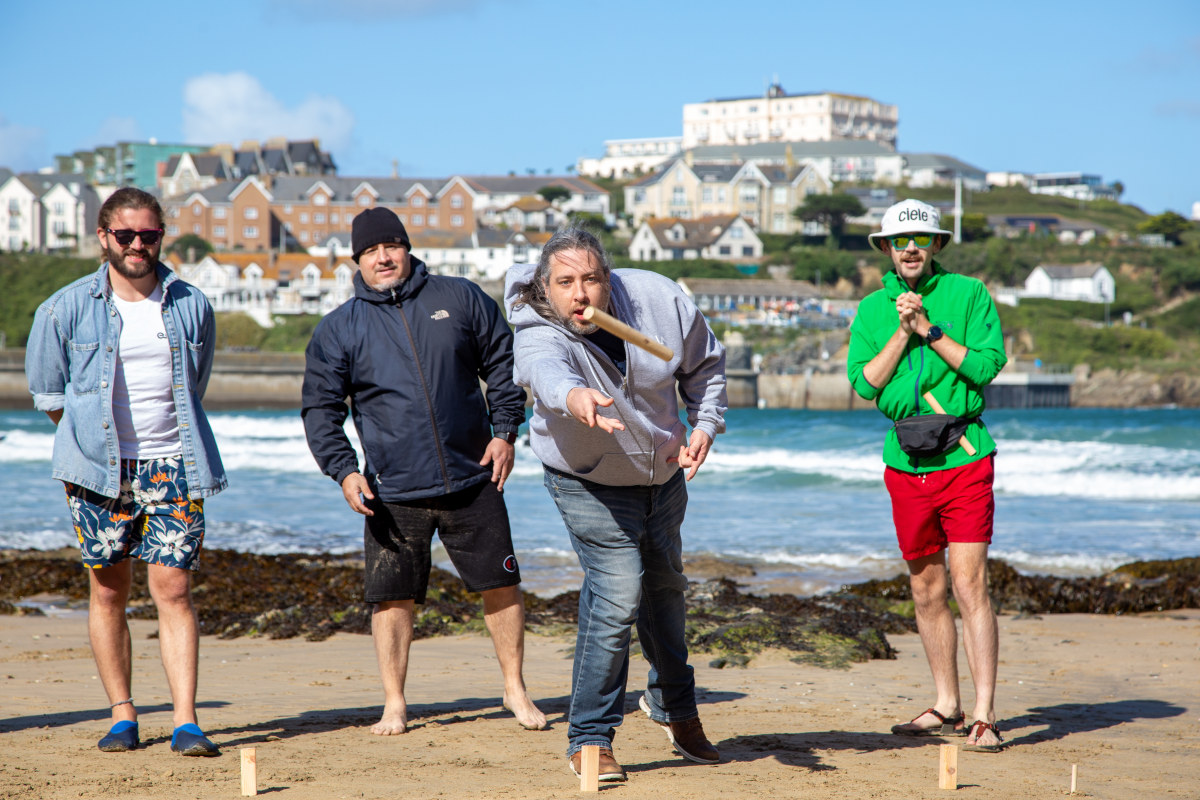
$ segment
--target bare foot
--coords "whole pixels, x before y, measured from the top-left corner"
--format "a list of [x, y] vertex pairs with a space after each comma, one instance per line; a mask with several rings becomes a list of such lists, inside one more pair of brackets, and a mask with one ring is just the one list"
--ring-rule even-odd
[[370, 728], [372, 734], [383, 736], [405, 734], [407, 729], [406, 720], [406, 705], [402, 703], [395, 707], [386, 706], [379, 722]]
[[506, 689], [502, 701], [503, 707], [513, 713], [522, 727], [528, 730], [545, 730], [548, 724], [546, 716], [534, 704], [523, 689], [519, 694], [515, 693], [511, 696]]

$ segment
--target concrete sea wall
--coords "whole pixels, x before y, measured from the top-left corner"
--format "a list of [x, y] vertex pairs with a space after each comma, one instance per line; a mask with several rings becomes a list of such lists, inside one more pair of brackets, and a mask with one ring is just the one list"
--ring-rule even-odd
[[[303, 353], [227, 353], [216, 355], [204, 404], [209, 410], [243, 408], [299, 408], [304, 366]], [[873, 408], [873, 404], [858, 398], [840, 368], [824, 372], [812, 370], [793, 375], [759, 374], [747, 369], [728, 369], [730, 407], [793, 408], [819, 410], [852, 410]], [[1132, 371], [1119, 373], [1107, 369], [1090, 374], [1078, 370], [1070, 390], [1070, 405], [1082, 407], [1132, 407], [1170, 404], [1191, 407], [1200, 406], [1200, 378], [1189, 376], [1161, 376]], [[24, 372], [24, 349], [6, 349], [0, 351], [0, 408], [33, 408]]]

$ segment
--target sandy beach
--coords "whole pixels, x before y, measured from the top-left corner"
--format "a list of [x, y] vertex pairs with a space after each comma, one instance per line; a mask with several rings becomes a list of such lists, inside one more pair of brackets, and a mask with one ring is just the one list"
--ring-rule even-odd
[[[378, 717], [381, 695], [369, 636], [342, 633], [322, 642], [257, 638], [201, 639], [201, 725], [224, 750], [218, 759], [184, 759], [169, 752], [171, 717], [153, 621], [133, 621], [135, 693], [141, 713], [142, 750], [123, 754], [102, 754], [94, 744], [107, 728], [108, 714], [86, 639], [86, 618], [78, 613], [65, 617], [0, 616], [0, 677], [5, 687], [0, 718], [0, 798], [220, 798], [241, 796], [239, 747], [256, 747], [259, 793], [288, 798], [551, 798], [580, 794], [564, 756], [572, 640], [535, 636], [527, 640], [526, 683], [552, 721], [549, 731], [525, 732], [499, 704], [499, 674], [489, 640], [475, 635], [415, 641], [409, 678], [410, 731], [401, 737], [375, 737], [367, 729]], [[981, 798], [1068, 796], [1072, 764], [1078, 767], [1077, 795], [1096, 799], [1200, 797], [1200, 693], [1197, 689], [1200, 610], [1134, 616], [1060, 615], [1001, 617], [1001, 667], [998, 707], [1009, 748], [1001, 754], [959, 752], [959, 794]], [[633, 661], [627, 717], [614, 745], [630, 782], [601, 788], [602, 793], [631, 798], [793, 797], [850, 798], [936, 798], [949, 794], [937, 786], [939, 742], [962, 744], [962, 739], [908, 739], [885, 733], [930, 704], [931, 685], [917, 635], [889, 636], [900, 657], [831, 670], [791, 663], [782, 652], [759, 655], [745, 668], [712, 669], [705, 654], [694, 654], [703, 723], [725, 760], [715, 767], [691, 764], [673, 754], [662, 731], [636, 710], [637, 691], [646, 677], [644, 660]]]

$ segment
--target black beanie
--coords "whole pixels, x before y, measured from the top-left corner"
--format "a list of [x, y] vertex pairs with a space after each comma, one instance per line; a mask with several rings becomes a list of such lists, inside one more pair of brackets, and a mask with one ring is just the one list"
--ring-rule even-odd
[[411, 252], [411, 244], [404, 225], [392, 210], [382, 207], [375, 207], [363, 211], [354, 218], [352, 225], [352, 241], [353, 259], [357, 264], [363, 251], [382, 243], [401, 243]]

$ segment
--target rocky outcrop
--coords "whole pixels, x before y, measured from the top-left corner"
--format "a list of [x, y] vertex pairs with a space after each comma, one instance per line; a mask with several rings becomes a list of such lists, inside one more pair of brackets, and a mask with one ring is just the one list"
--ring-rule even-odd
[[1126, 408], [1171, 405], [1187, 407], [1200, 407], [1200, 375], [1179, 373], [1161, 375], [1135, 370], [1122, 370], [1102, 369], [1089, 374], [1084, 370], [1076, 370], [1076, 382], [1071, 387], [1070, 399], [1072, 407]]

